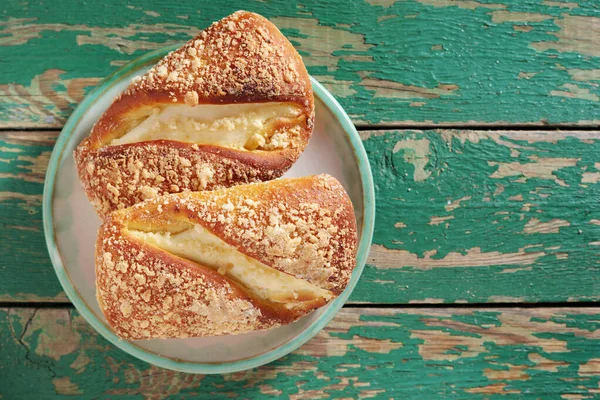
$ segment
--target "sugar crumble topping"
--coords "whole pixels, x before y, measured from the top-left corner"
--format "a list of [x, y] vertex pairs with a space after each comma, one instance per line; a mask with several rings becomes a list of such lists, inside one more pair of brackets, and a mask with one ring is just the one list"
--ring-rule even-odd
[[[169, 53], [145, 74], [134, 78], [130, 86], [116, 99], [111, 108], [121, 100], [132, 99], [125, 108], [116, 107], [117, 113], [105, 114], [94, 127], [90, 139], [82, 142], [75, 152], [79, 174], [90, 199], [98, 212], [102, 215], [167, 193], [216, 189], [277, 178], [283, 174], [297, 158], [306, 145], [314, 125], [314, 105], [310, 82], [301, 58], [283, 35], [266, 19], [254, 13], [239, 11], [213, 24], [179, 49]], [[182, 142], [177, 147], [148, 141], [116, 146], [106, 145], [131, 127], [127, 121], [130, 114], [137, 121], [141, 111], [135, 100], [138, 95], [150, 102], [145, 118], [157, 112], [160, 106], [179, 103], [194, 107], [203, 103], [222, 104], [253, 102], [289, 102], [300, 105], [306, 119], [296, 125], [275, 126], [266, 136], [263, 132], [250, 136], [245, 146], [248, 155], [222, 156], [217, 152], [207, 152], [199, 145]], [[190, 122], [194, 129], [214, 128]]]
[[[162, 250], [127, 233], [127, 224], [161, 230], [188, 224], [198, 224], [241, 252], [275, 269], [337, 294], [344, 290], [354, 269], [357, 241], [356, 223], [350, 199], [336, 178], [325, 175], [262, 183], [279, 177], [292, 165], [306, 145], [314, 125], [314, 105], [310, 82], [300, 56], [274, 26], [260, 15], [239, 11], [213, 24], [179, 49], [169, 53], [144, 75], [135, 78], [113, 104], [123, 101], [113, 114], [107, 112], [94, 127], [91, 136], [74, 151], [78, 169], [87, 194], [100, 215], [108, 215], [99, 232], [96, 251], [97, 297], [106, 317], [120, 337], [130, 339], [207, 336], [239, 333], [275, 327], [299, 317], [287, 315], [275, 306], [255, 297], [248, 288], [233, 281], [227, 273], [229, 266], [225, 264], [214, 270]], [[161, 139], [111, 145], [111, 141], [140, 121], [175, 103], [174, 107], [249, 102], [290, 102], [303, 109], [299, 123], [285, 115], [271, 125], [269, 134], [249, 132], [243, 154], [227, 148], [228, 143], [213, 146]], [[222, 128], [222, 124], [235, 125], [235, 120], [228, 118], [204, 125], [185, 120], [195, 131]], [[157, 130], [182, 128], [175, 122], [165, 119]]]
[[308, 99], [307, 87], [301, 78], [300, 71], [305, 70], [301, 60], [287, 40], [281, 40], [280, 33], [259, 15], [243, 11], [239, 11], [214, 23], [179, 49], [169, 53], [143, 76], [135, 79], [127, 90], [126, 94], [133, 94], [139, 91], [165, 90], [169, 92], [172, 100], [177, 101], [181, 96], [187, 104], [197, 104], [197, 99], [230, 96], [260, 96], [266, 99], [281, 96], [287, 96], [298, 99]]
[[78, 158], [85, 167], [81, 169], [88, 175], [82, 181], [87, 192], [95, 194], [90, 199], [98, 212], [102, 215], [106, 215], [112, 210], [125, 208], [142, 201], [170, 193], [207, 190], [229, 187], [236, 184], [258, 182], [277, 178], [285, 171], [271, 170], [262, 170], [234, 159], [221, 157], [217, 154], [202, 152], [192, 147], [173, 147], [160, 142], [149, 142], [141, 146], [124, 146], [117, 152], [111, 152], [111, 148], [101, 149], [102, 157], [96, 157], [95, 153], [88, 153]]
[[[132, 246], [128, 239], [114, 231], [111, 236], [102, 237], [101, 247], [107, 251], [99, 253], [97, 276], [98, 294], [101, 298], [105, 314], [120, 337], [134, 340], [152, 338], [185, 337], [220, 335], [226, 333], [241, 333], [256, 329], [266, 329], [278, 325], [277, 321], [265, 321], [260, 310], [249, 301], [235, 295], [235, 289], [226, 281], [217, 282], [208, 278], [175, 257], [159, 257], [137, 246]], [[125, 272], [116, 267], [120, 264], [127, 265]]]
[[221, 236], [227, 242], [252, 257], [258, 258], [267, 265], [301, 278], [328, 290], [340, 289], [335, 285], [347, 283], [355, 261], [351, 250], [355, 248], [356, 229], [351, 202], [338, 181], [326, 174], [297, 180], [279, 180], [264, 184], [240, 186], [226, 190], [220, 190], [210, 193], [186, 193], [181, 195], [167, 196], [153, 200], [165, 210], [175, 208], [184, 210], [189, 220], [202, 225]]
[[123, 230], [128, 223], [157, 230], [170, 220], [201, 225], [241, 252], [259, 260], [266, 265], [338, 294], [346, 287], [355, 264], [357, 233], [351, 202], [339, 182], [327, 175], [309, 177], [241, 186], [225, 190], [177, 194], [160, 197], [116, 213], [101, 227], [97, 251], [97, 279], [98, 293], [106, 315], [121, 337], [132, 338], [204, 336], [237, 333], [273, 327], [282, 323], [281, 319], [263, 314], [265, 310], [246, 297], [218, 271], [205, 271], [185, 260], [154, 247], [133, 241]]

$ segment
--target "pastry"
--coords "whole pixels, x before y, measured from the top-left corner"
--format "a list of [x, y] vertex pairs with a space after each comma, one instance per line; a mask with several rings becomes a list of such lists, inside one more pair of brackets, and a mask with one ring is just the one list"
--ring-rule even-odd
[[168, 54], [143, 76], [135, 78], [126, 90], [118, 96], [93, 127], [90, 134], [74, 151], [78, 173], [87, 194], [98, 213], [103, 216], [114, 210], [127, 207], [144, 200], [169, 193], [218, 189], [245, 183], [265, 181], [279, 177], [295, 162], [308, 143], [314, 124], [314, 101], [309, 77], [301, 58], [290, 43], [272, 23], [257, 14], [239, 11], [215, 23], [180, 48]]
[[234, 334], [267, 329], [289, 323], [326, 304], [340, 294], [347, 285], [356, 262], [357, 232], [353, 208], [348, 196], [339, 182], [328, 174], [301, 178], [283, 179], [213, 191], [191, 192], [165, 195], [113, 213], [107, 218], [99, 230], [96, 247], [96, 281], [98, 302], [109, 324], [122, 339], [177, 338]]

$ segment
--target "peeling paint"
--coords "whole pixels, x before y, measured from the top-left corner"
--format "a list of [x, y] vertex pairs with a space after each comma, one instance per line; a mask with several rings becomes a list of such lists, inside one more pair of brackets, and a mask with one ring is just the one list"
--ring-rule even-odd
[[506, 11], [503, 10], [499, 11], [495, 11], [491, 12], [492, 22], [500, 24], [500, 23], [513, 22], [540, 22], [545, 20], [552, 19], [552, 15], [546, 15], [535, 13], [522, 12], [518, 12]]
[[[597, 373], [599, 361], [594, 352], [600, 342], [599, 331], [600, 308], [475, 309], [409, 308], [398, 309], [356, 308], [342, 310], [321, 334], [326, 332], [329, 341], [344, 341], [349, 349], [346, 353], [326, 354], [303, 349], [319, 347], [311, 344], [317, 337], [286, 357], [256, 369], [224, 375], [194, 375], [160, 369], [122, 353], [102, 338], [74, 312], [65, 324], [55, 309], [0, 309], [0, 330], [9, 324], [10, 335], [0, 336], [0, 349], [18, 362], [4, 371], [4, 376], [16, 385], [3, 386], [3, 395], [13, 398], [35, 380], [38, 393], [92, 397], [126, 396], [153, 399], [168, 397], [227, 398], [243, 394], [243, 398], [259, 398], [267, 395], [276, 398], [376, 398], [385, 393], [385, 398], [480, 398], [481, 394], [514, 393], [533, 393], [536, 397], [549, 398], [575, 393], [590, 397], [596, 393], [600, 379]], [[32, 355], [17, 339], [24, 333], [31, 332], [29, 344], [38, 348], [37, 338], [46, 330], [57, 331], [55, 325], [72, 329], [66, 337], [78, 337], [81, 350], [55, 358], [48, 355]], [[90, 358], [93, 366], [83, 370], [69, 366], [76, 354], [84, 349]], [[33, 325], [37, 314], [44, 325]], [[99, 370], [103, 378], [97, 381]]]
[[365, 338], [356, 335], [352, 338], [357, 342], [353, 345], [360, 349], [370, 353], [388, 354], [392, 351], [403, 347], [403, 344], [400, 342], [394, 342], [390, 340], [373, 339]]
[[[59, 79], [65, 72], [57, 69], [46, 70], [43, 74], [34, 77], [28, 86], [13, 83], [5, 84], [0, 84], [0, 97], [11, 100], [17, 103], [30, 103], [28, 108], [20, 108], [16, 111], [11, 111], [6, 117], [7, 122], [14, 121], [22, 127], [26, 127], [30, 124], [23, 125], [24, 119], [36, 120], [39, 116], [52, 117], [51, 123], [45, 125], [61, 127], [67, 119], [60, 115], [61, 110], [73, 110], [72, 104], [83, 100], [85, 89], [98, 83], [101, 78], [87, 78]], [[66, 93], [58, 95], [57, 87], [66, 87]]]
[[68, 326], [70, 320], [69, 311], [64, 309], [63, 310], [57, 309], [50, 312], [38, 313], [31, 322], [31, 326], [27, 333], [23, 336], [23, 341], [30, 344], [32, 334], [37, 330], [42, 330], [37, 339], [37, 345], [34, 349], [35, 353], [42, 356], [47, 356], [57, 360], [64, 356], [72, 353], [76, 351], [79, 345], [81, 338], [79, 334]]
[[439, 225], [446, 221], [451, 220], [455, 218], [454, 216], [445, 216], [441, 217], [433, 216], [430, 221], [429, 224], [432, 225]]
[[367, 0], [368, 3], [375, 6], [379, 6], [388, 8], [395, 4], [397, 0]]
[[516, 176], [523, 177], [525, 180], [533, 178], [552, 180], [563, 186], [567, 184], [555, 176], [555, 172], [561, 168], [572, 167], [576, 165], [578, 160], [574, 158], [538, 158], [533, 160], [535, 162], [527, 163], [513, 162], [507, 163], [487, 162], [491, 166], [498, 166], [498, 169], [489, 177], [493, 179], [498, 179]]
[[[531, 26], [527, 25], [513, 25], [513, 30], [521, 32], [529, 32], [535, 29]], [[520, 80], [521, 79], [523, 78], [527, 79], [531, 79], [528, 77], [528, 73], [524, 73], [520, 72], [518, 76]], [[537, 73], [530, 73], [534, 75]]]
[[494, 369], [488, 368], [483, 370], [483, 375], [492, 380], [527, 380], [531, 379], [531, 376], [525, 372], [528, 366], [522, 365], [516, 366], [508, 366], [508, 369]]
[[82, 395], [83, 393], [80, 388], [76, 384], [72, 383], [69, 376], [63, 376], [65, 377], [57, 378], [53, 379], [52, 383], [54, 384], [56, 394], [70, 396], [78, 395]]
[[551, 372], [558, 372], [560, 367], [564, 367], [569, 365], [567, 362], [551, 360], [542, 356], [538, 353], [528, 353], [528, 358], [531, 362], [535, 364], [531, 369], [546, 371]]
[[32, 40], [41, 38], [42, 32], [88, 32], [88, 35], [76, 35], [76, 41], [78, 46], [94, 44], [106, 46], [116, 51], [131, 54], [138, 50], [150, 50], [162, 47], [168, 44], [139, 40], [129, 40], [125, 38], [154, 34], [163, 34], [173, 37], [183, 34], [191, 38], [200, 32], [198, 28], [173, 24], [160, 24], [150, 25], [132, 24], [122, 28], [105, 28], [83, 25], [51, 24], [30, 24], [28, 20], [9, 18], [6, 24], [6, 32], [11, 32], [10, 35], [0, 37], [0, 46], [15, 46], [25, 44]]
[[518, 390], [510, 389], [505, 389], [508, 385], [505, 383], [498, 383], [496, 384], [490, 384], [482, 387], [478, 387], [466, 390], [467, 393], [474, 394], [491, 394], [489, 395], [498, 394], [518, 394], [522, 393]]
[[573, 80], [581, 82], [600, 81], [600, 69], [570, 69], [567, 71]]
[[557, 40], [532, 43], [532, 46], [539, 51], [544, 51], [552, 49], [562, 52], [575, 52], [584, 55], [594, 56], [596, 57], [600, 56], [600, 47], [596, 45], [600, 39], [600, 31], [597, 26], [600, 26], [600, 18], [593, 17], [564, 15], [563, 17], [553, 22], [560, 28], [555, 32], [549, 32], [549, 34], [556, 36]]
[[431, 175], [431, 171], [426, 171], [425, 168], [429, 161], [428, 157], [430, 153], [429, 146], [429, 141], [426, 139], [417, 140], [411, 139], [406, 139], [397, 142], [392, 150], [394, 154], [403, 149], [404, 153], [404, 157], [405, 161], [411, 164], [415, 167], [414, 170], [413, 178], [415, 182], [419, 182], [425, 180]]
[[600, 371], [600, 358], [593, 358], [579, 366], [579, 375], [582, 376], [598, 376], [598, 375]]
[[16, 199], [21, 200], [25, 202], [23, 207], [30, 208], [40, 208], [42, 200], [42, 195], [30, 195], [17, 192], [0, 192], [0, 202], [12, 199]]
[[478, 8], [499, 9], [506, 8], [506, 5], [502, 4], [484, 3], [476, 1], [470, 0], [417, 0], [421, 3], [429, 5], [436, 7], [451, 7], [453, 6], [464, 9], [474, 10]]
[[407, 99], [421, 98], [430, 99], [439, 98], [443, 96], [453, 95], [460, 88], [456, 85], [452, 84], [440, 84], [434, 88], [427, 88], [411, 85], [407, 85], [397, 82], [380, 79], [363, 78], [360, 85], [369, 90], [374, 91], [375, 98], [384, 98]]
[[[412, 1], [374, 0], [370, 2], [336, 3], [326, 7], [318, 3], [300, 3], [295, 7], [273, 7], [263, 2], [253, 3], [252, 10], [263, 14], [276, 24], [301, 52], [311, 74], [322, 80], [337, 97], [356, 123], [429, 124], [528, 124], [541, 126], [547, 124], [592, 125], [597, 118], [594, 110], [580, 107], [582, 99], [599, 96], [597, 88], [579, 85], [582, 92], [572, 98], [564, 85], [585, 82], [553, 70], [555, 63], [564, 66], [566, 71], [582, 68], [580, 56], [597, 55], [597, 22], [592, 3], [546, 1], [542, 3], [493, 3], [471, 0], [432, 0]], [[214, 20], [248, 4], [236, 0], [224, 9], [216, 3], [203, 4], [202, 13], [191, 3], [184, 1], [175, 9], [158, 3], [150, 11], [140, 7], [128, 8], [113, 0], [107, 0], [102, 10], [89, 6], [69, 20], [63, 19], [70, 9], [67, 3], [48, 9], [34, 1], [29, 7], [11, 8], [0, 28], [8, 32], [0, 41], [6, 45], [0, 55], [8, 67], [0, 82], [2, 127], [61, 127], [77, 103], [58, 79], [47, 79], [54, 98], [38, 94], [34, 79], [59, 69], [71, 80], [89, 80], [79, 92], [84, 93], [118, 66], [152, 49], [185, 41]], [[38, 55], [44, 62], [31, 62], [28, 69], [21, 69], [23, 54]], [[541, 74], [515, 84], [513, 77], [532, 72]], [[598, 60], [586, 60], [585, 68], [598, 69]], [[53, 48], [66, 49], [54, 55], [46, 51]], [[465, 21], [457, 31], [453, 21]], [[106, 13], [107, 18], [97, 19], [98, 12]]]
[[[273, 17], [269, 20], [274, 23], [278, 28], [286, 32], [286, 29], [298, 31], [298, 34], [288, 34], [288, 36], [293, 42], [298, 44], [297, 49], [301, 52], [311, 54], [303, 59], [307, 66], [313, 66], [326, 67], [332, 75], [339, 60], [350, 60], [366, 62], [373, 62], [373, 58], [367, 54], [372, 45], [365, 42], [365, 38], [362, 34], [355, 33], [347, 29], [336, 28], [320, 24], [320, 21], [314, 18]], [[331, 56], [335, 53], [340, 51], [344, 45], [349, 46], [353, 51], [346, 53], [341, 53], [337, 56]], [[326, 38], [326, 40], [321, 40], [321, 38]]]
[[562, 97], [575, 98], [579, 99], [592, 101], [596, 102], [600, 100], [600, 97], [594, 93], [590, 92], [590, 90], [586, 88], [582, 88], [574, 84], [566, 83], [560, 87], [566, 90], [554, 90], [550, 92], [550, 96], [558, 96]]
[[466, 251], [466, 254], [454, 253], [447, 254], [444, 258], [436, 259], [431, 257], [436, 253], [429, 254], [421, 258], [416, 255], [403, 250], [396, 250], [388, 249], [382, 246], [373, 244], [367, 262], [375, 264], [381, 269], [411, 267], [423, 270], [428, 270], [434, 268], [479, 267], [493, 265], [525, 265], [532, 264], [545, 253], [541, 252], [527, 252], [523, 250], [516, 253], [482, 252], [480, 248], [473, 248]]
[[446, 211], [450, 212], [460, 207], [461, 206], [461, 202], [470, 200], [473, 197], [469, 196], [465, 196], [455, 200], [449, 202], [444, 208]]
[[417, 300], [411, 300], [410, 299], [409, 304], [442, 304], [444, 303], [444, 299], [426, 298], [427, 299]]
[[553, 219], [549, 221], [543, 222], [536, 218], [532, 218], [526, 223], [524, 228], [523, 233], [527, 234], [540, 233], [544, 234], [555, 233], [559, 233], [559, 229], [562, 227], [567, 227], [571, 225], [568, 221], [563, 220], [559, 219]]
[[[519, 72], [518, 77], [520, 79], [530, 79], [534, 77], [539, 73], [536, 72]], [[532, 29], [533, 28], [529, 27], [527, 28], [530, 28], [525, 31], [528, 31]]]
[[[533, 271], [533, 267], [529, 266], [527, 267], [509, 268], [503, 269], [500, 273], [504, 274], [507, 273], [513, 273], [525, 271]], [[494, 301], [499, 301], [498, 296], [494, 298], [496, 300]], [[509, 297], [509, 298], [514, 300], [514, 299]]]
[[580, 6], [576, 3], [572, 2], [552, 1], [548, 0], [544, 0], [541, 4], [546, 5], [552, 7], [566, 8], [570, 9], [577, 8]]

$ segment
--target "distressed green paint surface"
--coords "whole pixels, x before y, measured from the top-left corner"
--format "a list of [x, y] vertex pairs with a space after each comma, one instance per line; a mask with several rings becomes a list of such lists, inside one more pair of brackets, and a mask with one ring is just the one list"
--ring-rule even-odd
[[[588, 131], [570, 132], [468, 131], [370, 131], [361, 133], [372, 167], [376, 186], [377, 216], [374, 240], [367, 267], [351, 298], [352, 302], [386, 303], [596, 301], [600, 297], [600, 209], [596, 204], [600, 194], [600, 163], [596, 162], [600, 149], [600, 133]], [[0, 263], [0, 301], [66, 301], [53, 271], [44, 243], [41, 216], [42, 182], [55, 134], [47, 132], [1, 132], [0, 137], [0, 252], [4, 255]]]
[[598, 394], [600, 381], [600, 309], [545, 308], [530, 310], [508, 309], [472, 310], [408, 309], [344, 309], [326, 329], [294, 353], [266, 366], [240, 373], [212, 376], [191, 375], [159, 369], [130, 357], [105, 341], [73, 309], [14, 309], [0, 309], [0, 393], [6, 398], [21, 398], [35, 392], [40, 398], [58, 398], [73, 395], [80, 399], [125, 397], [133, 399], [176, 398], [221, 398], [234, 397], [240, 399], [274, 398], [279, 399], [358, 398], [493, 399], [509, 397], [531, 399], [595, 398]]
[[[157, 48], [186, 40], [213, 21], [241, 8], [265, 14], [287, 35], [303, 56], [310, 73], [332, 91], [358, 125], [509, 125], [519, 124], [600, 126], [600, 9], [594, 1], [384, 0], [341, 2], [233, 1], [225, 3], [183, 0], [175, 2], [118, 1], [90, 2], [79, 1], [49, 2], [37, 1], [0, 3], [0, 221], [0, 301], [66, 301], [47, 256], [42, 230], [41, 203], [44, 175], [57, 132], [11, 131], [7, 128], [61, 128], [75, 106], [94, 85], [124, 63]], [[130, 357], [105, 341], [71, 308], [0, 308], [0, 399], [36, 397], [115, 398], [357, 398], [490, 399], [506, 398], [580, 399], [600, 397], [600, 308], [480, 309], [343, 309], [331, 324], [298, 351], [267, 366], [241, 373], [215, 376], [188, 375], [160, 369]], [[597, 301], [600, 297], [600, 212], [598, 206], [600, 132], [426, 131], [362, 131], [378, 191], [376, 231], [367, 268], [350, 301], [374, 303], [531, 302]]]
[[53, 132], [0, 132], [0, 255], [0, 301], [65, 301], [66, 297], [55, 275], [46, 249], [42, 221], [42, 196], [44, 179], [47, 166], [57, 133]]
[[547, 301], [597, 300], [600, 296], [600, 210], [598, 206], [600, 170], [600, 136], [598, 132], [483, 132], [445, 131], [401, 131], [363, 132], [364, 144], [369, 155], [376, 186], [377, 207], [375, 236], [369, 263], [353, 300], [379, 302], [439, 301], [444, 302], [466, 301], [473, 302], [504, 301], [528, 302]]
[[153, 49], [186, 40], [213, 21], [241, 8], [264, 14], [280, 27], [303, 55], [309, 71], [336, 95], [356, 123], [433, 124], [573, 124], [598, 125], [600, 107], [600, 51], [597, 44], [600, 40], [600, 10], [592, 0], [567, 2], [536, 0], [515, 2], [461, 0], [359, 1], [302, 1], [297, 3], [281, 0], [268, 2], [235, 0], [227, 2], [181, 0], [176, 2], [118, 1], [89, 2], [79, 1], [44, 2], [37, 0], [24, 3], [15, 1], [2, 2], [0, 6], [0, 58], [3, 64], [0, 79], [0, 127], [60, 127], [88, 89], [124, 63]]

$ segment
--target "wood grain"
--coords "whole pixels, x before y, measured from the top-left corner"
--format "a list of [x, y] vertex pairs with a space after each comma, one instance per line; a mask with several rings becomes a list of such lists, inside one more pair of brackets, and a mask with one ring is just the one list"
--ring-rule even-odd
[[53, 2], [35, 0], [25, 3], [4, 1], [0, 6], [0, 58], [3, 64], [0, 79], [0, 128], [18, 128], [61, 127], [75, 106], [92, 87], [123, 64], [152, 50], [187, 40], [213, 21], [241, 8], [265, 14], [282, 30], [302, 54], [310, 72], [336, 96], [357, 124], [393, 124], [407, 126], [445, 124], [462, 125], [598, 125], [600, 121], [600, 53], [597, 44], [600, 39], [600, 11], [594, 2], [583, 0], [571, 2], [532, 0], [519, 1], [426, 0], [312, 1], [289, 2], [282, 0], [268, 2], [236, 0], [226, 2], [181, 0], [176, 2], [155, 2], [107, 0], [99, 3], [76, 0]]
[[163, 398], [288, 398], [297, 399], [354, 398], [491, 399], [489, 398], [552, 399], [595, 398], [599, 392], [600, 376], [600, 308], [581, 309], [565, 308], [467, 310], [459, 309], [343, 309], [325, 330], [292, 354], [265, 366], [240, 373], [208, 376], [184, 374], [158, 368], [137, 360], [111, 345], [94, 331], [77, 312], [69, 308], [0, 308], [0, 394], [7, 398], [20, 398], [34, 392], [41, 398], [60, 398], [71, 395], [81, 399], [118, 397], [154, 399]]
[[[596, 302], [600, 300], [600, 185], [600, 130], [554, 130], [550, 127], [600, 127], [600, 9], [594, 0], [525, 0], [517, 2], [489, 0], [442, 0], [268, 1], [257, 0], [149, 2], [141, 0], [91, 2], [80, 0], [58, 1], [0, 2], [0, 255], [0, 304], [23, 302], [23, 307], [0, 308], [0, 398], [97, 398], [174, 399], [191, 398], [392, 399], [584, 399], [600, 397], [600, 308], [581, 303], [573, 307], [537, 308], [444, 307], [441, 303]], [[428, 304], [427, 308], [344, 308], [326, 328], [299, 350], [268, 365], [240, 373], [212, 376], [184, 374], [153, 367], [117, 349], [95, 332], [72, 306], [53, 304], [38, 309], [26, 302], [68, 302], [53, 272], [44, 241], [41, 204], [45, 170], [58, 133], [77, 104], [99, 82], [122, 65], [154, 49], [183, 42], [214, 21], [238, 9], [260, 12], [276, 24], [302, 54], [309, 71], [335, 95], [361, 131], [373, 170], [377, 200], [376, 229], [368, 263], [349, 303]], [[455, 126], [461, 130], [372, 130], [374, 128]], [[540, 131], [498, 130], [504, 127], [520, 128], [539, 125]], [[467, 130], [468, 126], [497, 128], [493, 131]]]
[[50, 262], [44, 237], [42, 213], [42, 197], [45, 175], [48, 163], [58, 132], [2, 131], [0, 137], [0, 253], [0, 301], [67, 301]]
[[599, 271], [600, 217], [597, 200], [600, 195], [598, 153], [600, 149], [600, 132], [431, 130], [427, 131], [395, 131], [363, 132], [364, 144], [369, 156], [376, 186], [377, 207], [375, 236], [367, 267], [354, 300], [365, 298], [372, 302], [452, 302], [518, 302], [598, 300], [600, 295]]
[[[600, 131], [498, 131], [429, 130], [425, 131], [361, 131], [371, 164], [376, 187], [377, 211], [374, 241], [365, 271], [351, 298], [352, 303], [558, 302], [565, 301], [597, 301], [600, 297], [600, 211], [598, 207], [600, 170]], [[0, 132], [0, 217], [3, 223], [0, 233], [0, 301], [67, 301], [53, 273], [44, 243], [41, 212], [43, 178], [56, 132]]]

